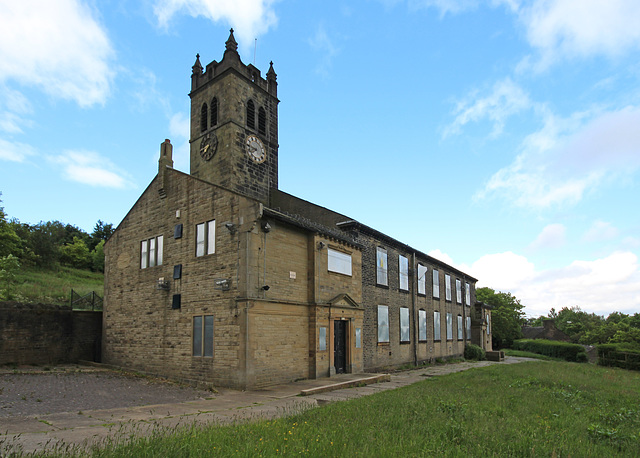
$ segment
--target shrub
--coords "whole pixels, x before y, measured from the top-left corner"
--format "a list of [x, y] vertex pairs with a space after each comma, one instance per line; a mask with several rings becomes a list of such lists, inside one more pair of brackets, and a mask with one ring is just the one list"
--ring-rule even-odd
[[587, 362], [588, 360], [584, 347], [580, 345], [566, 342], [546, 340], [544, 339], [521, 339], [514, 342], [513, 349], [531, 352], [562, 359], [573, 362]]
[[485, 354], [485, 350], [479, 346], [474, 344], [467, 344], [464, 351], [464, 358], [468, 360], [484, 360], [486, 355]]
[[626, 344], [605, 344], [597, 346], [598, 354], [598, 364], [605, 366], [613, 366], [631, 370], [640, 370], [640, 349], [632, 345]]

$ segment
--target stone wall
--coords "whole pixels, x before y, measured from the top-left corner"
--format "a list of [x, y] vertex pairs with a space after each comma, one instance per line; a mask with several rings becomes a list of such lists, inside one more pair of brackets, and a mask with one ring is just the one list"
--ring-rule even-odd
[[76, 362], [80, 360], [100, 361], [100, 344], [102, 325], [102, 312], [86, 311], [73, 311], [69, 308], [42, 304], [24, 304], [13, 302], [1, 302], [0, 307], [0, 364], [34, 364], [38, 365]]

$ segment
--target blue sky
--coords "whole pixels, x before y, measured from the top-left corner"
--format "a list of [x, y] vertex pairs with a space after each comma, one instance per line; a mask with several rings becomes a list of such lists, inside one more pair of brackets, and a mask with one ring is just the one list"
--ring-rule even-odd
[[59, 220], [91, 231], [97, 219], [118, 224], [156, 173], [160, 142], [169, 137], [174, 145], [175, 168], [188, 172], [188, 122], [191, 67], [198, 52], [204, 64], [221, 59], [230, 26], [234, 28], [242, 59], [265, 72], [273, 60], [279, 86], [280, 189], [345, 214], [475, 275], [480, 285], [511, 292], [522, 301], [529, 316], [545, 315], [551, 307], [576, 306], [599, 314], [640, 312], [640, 36], [640, 3], [635, 0], [320, 0], [148, 0], [144, 1], [0, 0], [0, 189], [6, 213], [26, 223]]

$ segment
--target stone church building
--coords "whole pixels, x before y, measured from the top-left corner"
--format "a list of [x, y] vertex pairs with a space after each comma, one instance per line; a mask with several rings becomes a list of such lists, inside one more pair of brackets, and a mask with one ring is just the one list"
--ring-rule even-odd
[[191, 93], [190, 174], [173, 169], [171, 141], [161, 143], [158, 173], [106, 243], [103, 356], [106, 363], [174, 378], [239, 388], [256, 388], [302, 379], [378, 370], [461, 355], [468, 341], [491, 350], [489, 311], [475, 302], [475, 278], [351, 218], [278, 190], [278, 106], [276, 74], [272, 65], [264, 77], [254, 65], [241, 63], [232, 29], [221, 61], [202, 66], [198, 56], [193, 67]]

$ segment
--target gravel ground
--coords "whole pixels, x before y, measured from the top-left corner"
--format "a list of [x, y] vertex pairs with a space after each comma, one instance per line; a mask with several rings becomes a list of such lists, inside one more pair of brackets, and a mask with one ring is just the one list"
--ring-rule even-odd
[[147, 377], [141, 377], [106, 371], [97, 372], [15, 373], [0, 374], [0, 417], [17, 416], [33, 416], [64, 412], [72, 412], [181, 402], [210, 397], [211, 392], [180, 385], [158, 379]]

